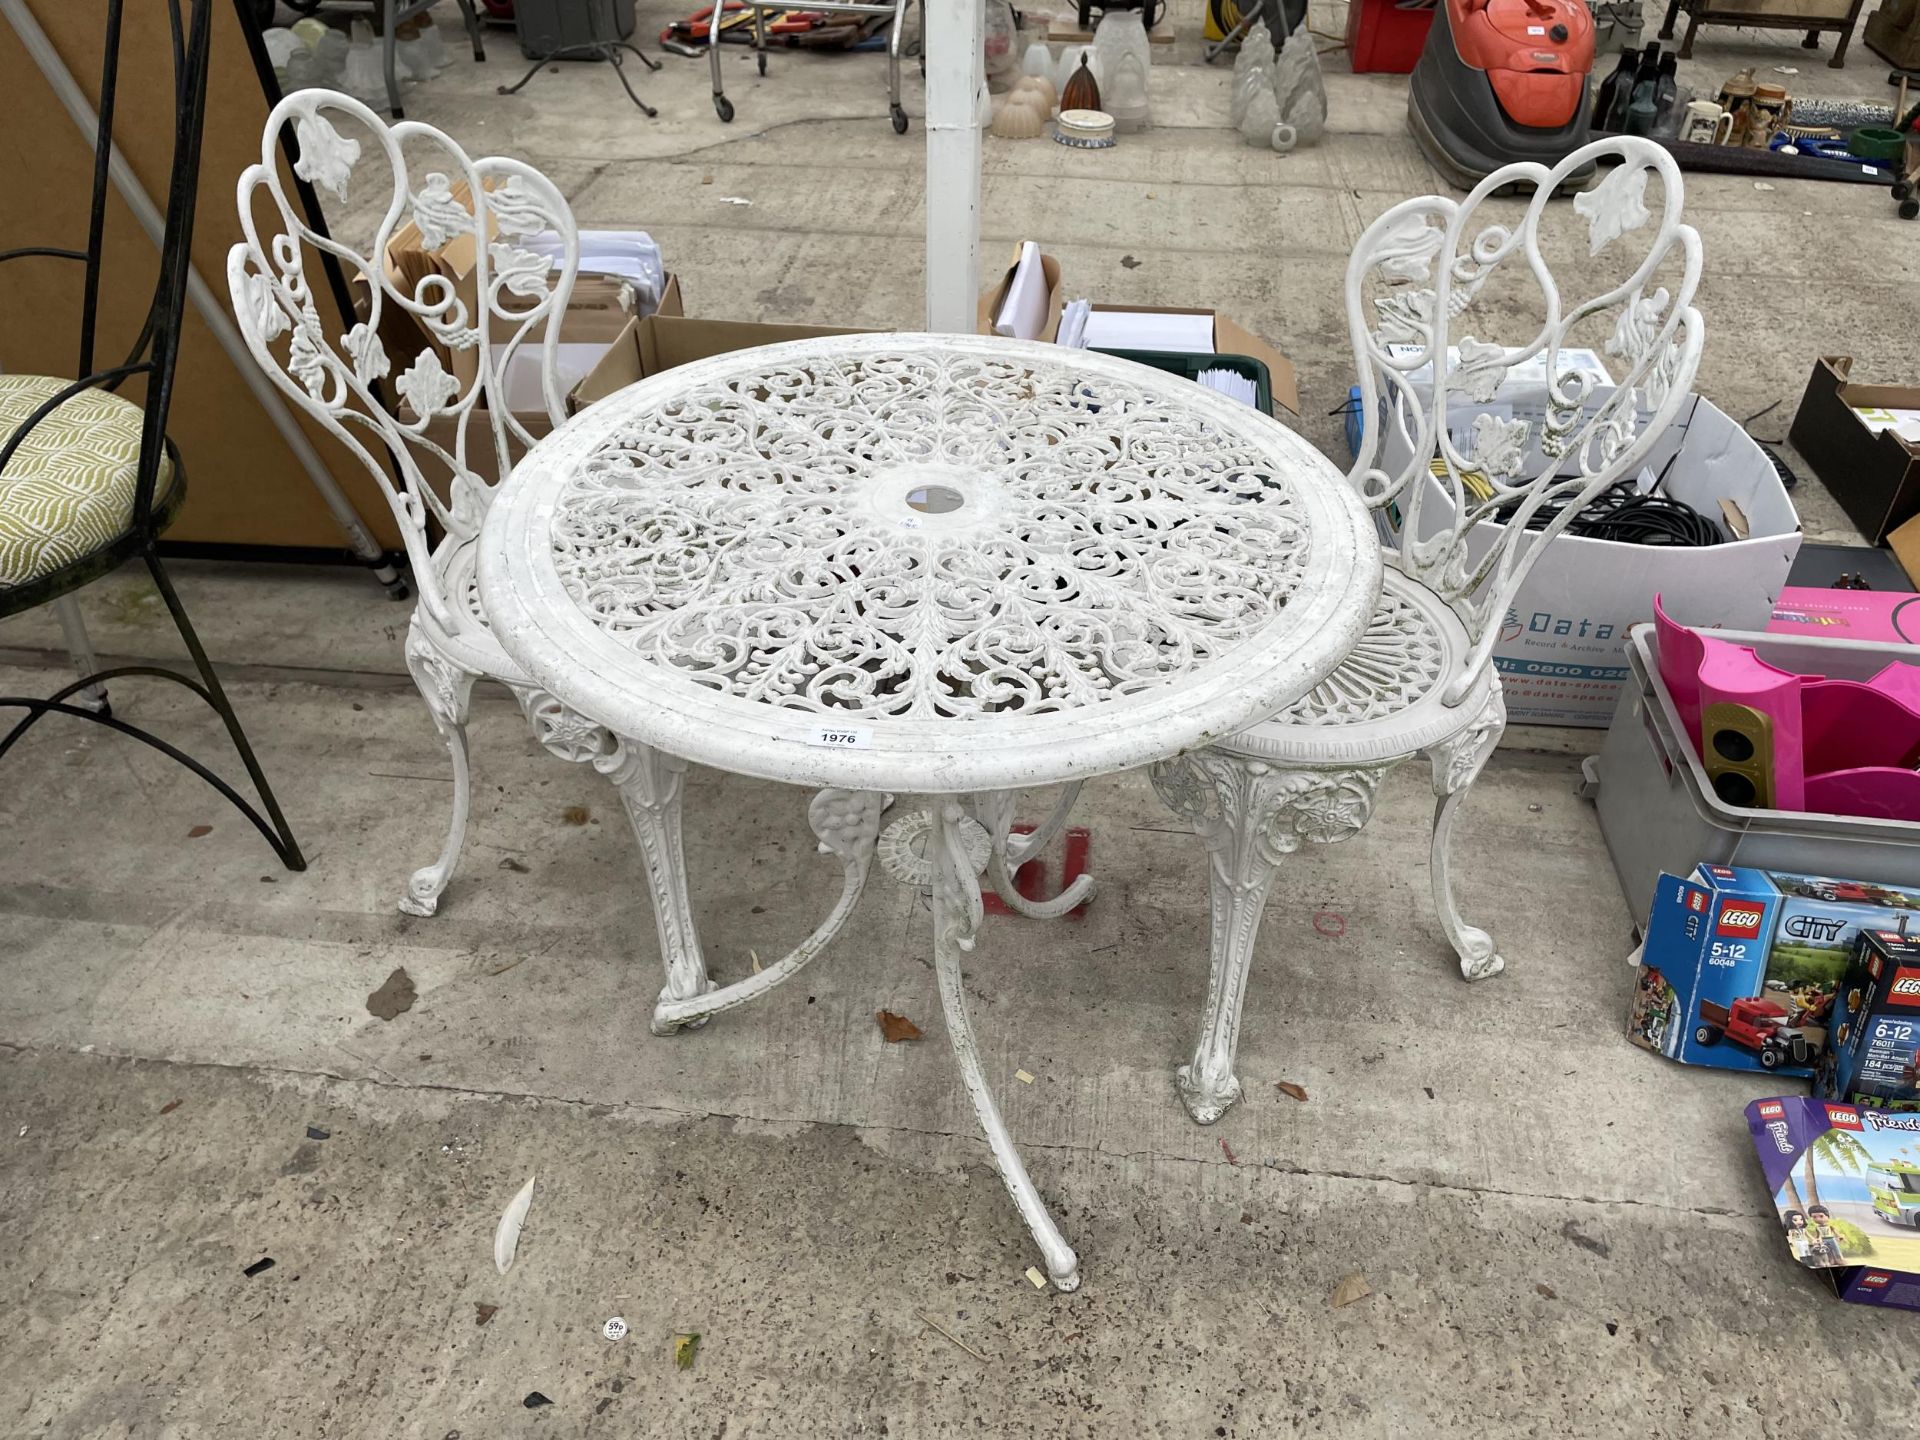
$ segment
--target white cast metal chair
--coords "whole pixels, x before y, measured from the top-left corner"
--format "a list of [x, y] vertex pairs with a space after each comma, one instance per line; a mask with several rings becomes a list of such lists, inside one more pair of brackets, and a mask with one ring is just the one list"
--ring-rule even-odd
[[[475, 680], [502, 682], [516, 696], [542, 744], [571, 760], [592, 760], [601, 744], [600, 736], [562, 713], [497, 645], [478, 603], [474, 548], [493, 490], [468, 461], [471, 444], [489, 447], [494, 475], [505, 476], [532, 439], [506, 404], [506, 370], [523, 346], [538, 346], [545, 409], [556, 426], [565, 418], [555, 362], [560, 325], [578, 266], [578, 234], [566, 201], [548, 179], [520, 161], [495, 157], [472, 160], [440, 130], [412, 121], [388, 127], [370, 108], [337, 91], [303, 90], [283, 99], [268, 119], [260, 160], [239, 178], [238, 202], [245, 238], [228, 252], [228, 278], [235, 315], [252, 353], [272, 381], [360, 459], [385, 492], [401, 529], [419, 595], [409, 626], [405, 659], [452, 757], [455, 782], [450, 830], [439, 858], [412, 874], [399, 906], [411, 915], [433, 915], [461, 851], [471, 794], [466, 724]], [[392, 187], [377, 233], [366, 255], [311, 230], [298, 203], [284, 192], [277, 164], [282, 130], [291, 125], [301, 156], [294, 173], [344, 202], [355, 178]], [[442, 276], [428, 276], [409, 294], [387, 276], [381, 261], [392, 235], [410, 219], [433, 251], [475, 237], [471, 291], [460, 293]], [[310, 298], [321, 250], [335, 255], [371, 297], [367, 318], [340, 337], [327, 337]], [[390, 359], [381, 335], [395, 308], [418, 321], [453, 357], [452, 371], [432, 346], [404, 365]], [[385, 165], [355, 174], [369, 143]], [[425, 181], [414, 190], [405, 152], [414, 152]], [[475, 199], [472, 213], [450, 192], [462, 181]], [[399, 397], [390, 409], [375, 386]]]
[[[1177, 1072], [1178, 1091], [1196, 1121], [1214, 1122], [1240, 1094], [1233, 1063], [1254, 942], [1277, 861], [1305, 843], [1346, 840], [1367, 823], [1381, 777], [1415, 755], [1428, 757], [1438, 798], [1432, 835], [1432, 881], [1441, 923], [1468, 980], [1489, 977], [1504, 967], [1489, 935], [1459, 915], [1447, 848], [1458, 807], [1503, 732], [1506, 716], [1492, 656], [1500, 625], [1529, 571], [1582, 503], [1639, 468], [1688, 398], [1703, 341], [1702, 317], [1691, 306], [1702, 262], [1698, 233], [1681, 222], [1681, 175], [1667, 151], [1643, 139], [1610, 139], [1585, 146], [1555, 167], [1515, 164], [1487, 177], [1464, 201], [1430, 195], [1398, 204], [1368, 227], [1350, 261], [1345, 292], [1364, 412], [1364, 437], [1350, 477], [1395, 533], [1381, 603], [1363, 640], [1335, 674], [1284, 712], [1211, 748], [1155, 767], [1153, 780], [1164, 801], [1193, 824], [1210, 852], [1212, 938], [1206, 1011], [1192, 1061]], [[1597, 187], [1572, 199], [1595, 268], [1611, 265], [1624, 277], [1578, 295], [1587, 265], [1564, 266], [1557, 280], [1543, 254], [1542, 219], [1565, 176], [1594, 161], [1619, 162]], [[1448, 434], [1450, 397], [1489, 402], [1512, 366], [1540, 358], [1551, 381], [1536, 419], [1479, 416], [1465, 438]], [[1620, 385], [1603, 399], [1559, 357], [1584, 324], [1602, 333]], [[1545, 315], [1531, 335], [1495, 344], [1500, 317], [1520, 308]], [[1493, 221], [1488, 214], [1521, 207], [1489, 197], [1516, 182], [1530, 194], [1518, 223]], [[1507, 524], [1476, 536], [1475, 525], [1505, 509]], [[1543, 507], [1558, 514], [1537, 531], [1525, 526]], [[1658, 179], [1659, 214], [1649, 211], [1649, 182]], [[1458, 368], [1447, 369], [1448, 346], [1458, 346]], [[1524, 293], [1517, 307], [1505, 292], [1516, 283]]]

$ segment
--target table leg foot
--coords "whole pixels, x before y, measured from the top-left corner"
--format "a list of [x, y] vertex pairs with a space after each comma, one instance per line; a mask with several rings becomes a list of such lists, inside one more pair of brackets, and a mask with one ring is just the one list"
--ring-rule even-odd
[[978, 878], [967, 850], [964, 809], [958, 801], [950, 799], [933, 803], [928, 851], [934, 866], [932, 891], [935, 967], [949, 1038], [963, 1081], [1001, 1177], [1043, 1257], [1048, 1275], [1057, 1289], [1068, 1293], [1080, 1285], [1078, 1257], [1060, 1233], [1034, 1186], [1008, 1132], [982, 1071], [966, 1007], [960, 958], [972, 949], [984, 914]]

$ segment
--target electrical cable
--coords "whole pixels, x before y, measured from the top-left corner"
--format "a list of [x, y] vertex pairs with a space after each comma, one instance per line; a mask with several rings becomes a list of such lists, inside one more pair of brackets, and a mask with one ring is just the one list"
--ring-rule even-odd
[[[1683, 503], [1657, 492], [1666, 475], [1664, 469], [1653, 491], [1640, 493], [1633, 479], [1618, 480], [1583, 506], [1569, 521], [1563, 534], [1648, 546], [1671, 547], [1698, 547], [1726, 543], [1726, 535], [1718, 522]], [[1529, 518], [1528, 530], [1545, 529], [1566, 507], [1562, 505], [1544, 505]], [[1504, 523], [1510, 520], [1521, 502], [1516, 501], [1495, 511], [1495, 517]]]

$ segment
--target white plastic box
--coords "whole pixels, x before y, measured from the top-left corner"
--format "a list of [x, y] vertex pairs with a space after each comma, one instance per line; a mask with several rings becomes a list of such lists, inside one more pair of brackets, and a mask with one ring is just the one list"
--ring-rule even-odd
[[[1646, 469], [1656, 477], [1666, 470], [1661, 492], [1722, 520], [1721, 499], [1732, 501], [1747, 522], [1748, 538], [1709, 547], [1667, 548], [1561, 535], [1542, 556], [1504, 617], [1495, 653], [1510, 722], [1605, 728], [1610, 723], [1628, 674], [1623, 647], [1632, 625], [1650, 621], [1656, 593], [1676, 621], [1701, 626], [1763, 631], [1802, 541], [1797, 514], [1768, 457], [1737, 423], [1710, 402], [1695, 396], [1646, 457]], [[1496, 405], [1449, 412], [1460, 441], [1473, 413], [1491, 411], [1507, 418], [1544, 419], [1544, 390], [1502, 395]], [[1453, 513], [1450, 497], [1436, 479], [1420, 513], [1423, 532], [1443, 529]], [[1476, 562], [1494, 544], [1502, 527], [1483, 521], [1469, 541]], [[1390, 431], [1381, 467], [1392, 473], [1404, 462], [1405, 448]], [[1536, 448], [1524, 473], [1535, 473], [1542, 460]], [[1599, 404], [1611, 390], [1597, 389], [1589, 404]]]

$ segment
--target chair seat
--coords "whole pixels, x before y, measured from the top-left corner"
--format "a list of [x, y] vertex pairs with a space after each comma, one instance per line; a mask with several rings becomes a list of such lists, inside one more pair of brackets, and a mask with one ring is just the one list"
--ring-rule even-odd
[[1447, 680], [1462, 669], [1473, 646], [1463, 624], [1449, 605], [1431, 590], [1389, 566], [1385, 573], [1381, 597], [1365, 634], [1344, 662], [1315, 688], [1279, 714], [1231, 737], [1221, 748], [1260, 759], [1316, 765], [1394, 761], [1411, 756], [1467, 727], [1478, 715], [1497, 681], [1491, 665], [1457, 706], [1441, 702]]
[[[478, 537], [461, 540], [445, 540], [434, 553], [433, 562], [449, 606], [458, 614], [473, 621], [451, 636], [438, 625], [433, 625], [437, 647], [458, 664], [478, 675], [514, 685], [532, 685], [531, 680], [496, 641], [480, 600], [477, 573]], [[429, 623], [425, 607], [416, 607], [414, 624]]]
[[[144, 411], [138, 403], [92, 388], [75, 395], [33, 427], [0, 475], [0, 589], [22, 586], [85, 558], [123, 536], [132, 525]], [[0, 447], [42, 405], [73, 382], [55, 377], [0, 374]], [[166, 494], [171, 483], [172, 461], [162, 454], [155, 494]]]

